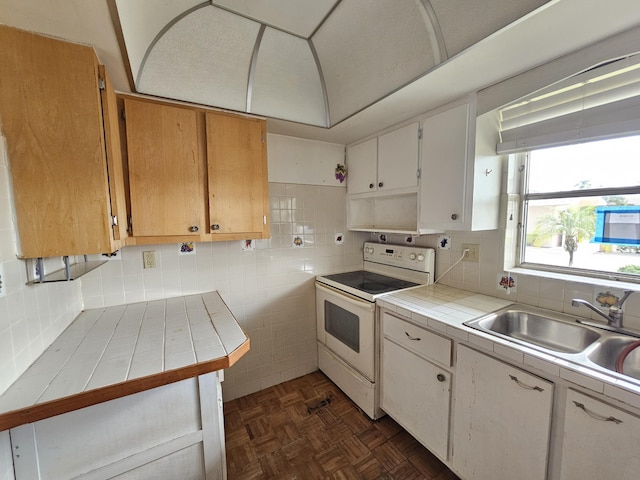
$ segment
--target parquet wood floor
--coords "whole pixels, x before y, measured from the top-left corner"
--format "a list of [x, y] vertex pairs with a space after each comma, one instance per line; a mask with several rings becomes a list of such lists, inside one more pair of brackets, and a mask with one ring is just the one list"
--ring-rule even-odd
[[261, 479], [314, 479], [457, 480], [453, 473], [388, 416], [374, 422], [359, 410], [351, 400], [321, 372], [313, 373], [225, 403], [224, 408], [228, 480]]

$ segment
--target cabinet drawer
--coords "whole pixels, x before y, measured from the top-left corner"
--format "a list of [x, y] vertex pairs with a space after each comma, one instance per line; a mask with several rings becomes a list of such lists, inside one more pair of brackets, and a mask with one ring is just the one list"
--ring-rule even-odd
[[399, 344], [426, 358], [430, 359], [446, 366], [451, 366], [451, 362], [452, 340], [429, 331], [409, 323], [384, 311], [382, 318], [382, 328], [384, 336], [392, 339]]

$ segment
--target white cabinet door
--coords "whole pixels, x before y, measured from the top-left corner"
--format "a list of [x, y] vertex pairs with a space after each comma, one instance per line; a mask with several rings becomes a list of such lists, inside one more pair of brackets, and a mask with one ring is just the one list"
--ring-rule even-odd
[[442, 460], [447, 460], [451, 382], [451, 374], [384, 337], [381, 358], [381, 381], [382, 385], [381, 408], [401, 425], [421, 443]]
[[561, 480], [607, 479], [627, 480], [640, 478], [640, 458], [637, 453], [640, 442], [640, 419], [619, 409], [570, 389], [567, 395], [563, 443], [562, 441]]
[[418, 183], [417, 173], [419, 160], [419, 132], [419, 123], [416, 122], [380, 136], [378, 140], [378, 181], [377, 185], [378, 191], [383, 192], [401, 188], [417, 187]]
[[421, 207], [419, 225], [431, 228], [452, 229], [459, 229], [465, 219], [466, 169], [467, 165], [469, 113], [469, 104], [465, 103], [424, 119], [422, 126], [423, 132], [421, 162], [422, 173], [420, 195]]
[[477, 480], [514, 479], [542, 480], [546, 478], [553, 391], [553, 384], [528, 373], [463, 346], [459, 346], [457, 356], [453, 432], [453, 466], [463, 478]]
[[378, 155], [377, 138], [373, 138], [364, 142], [351, 146], [347, 150], [347, 167], [348, 171], [347, 178], [347, 188], [348, 194], [354, 194], [370, 192], [375, 192], [377, 189], [377, 159]]

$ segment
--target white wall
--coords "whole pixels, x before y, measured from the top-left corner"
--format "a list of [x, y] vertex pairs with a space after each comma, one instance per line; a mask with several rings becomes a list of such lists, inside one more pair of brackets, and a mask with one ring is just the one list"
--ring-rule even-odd
[[[269, 136], [271, 239], [257, 240], [255, 251], [242, 251], [242, 241], [197, 243], [195, 256], [179, 255], [178, 244], [124, 247], [119, 260], [113, 260], [80, 279], [85, 307], [92, 308], [218, 290], [251, 339], [251, 351], [226, 373], [222, 391], [226, 401], [317, 370], [314, 276], [318, 274], [360, 268], [362, 264], [362, 244], [367, 235], [346, 230], [346, 188], [336, 180], [334, 175], [336, 152], [343, 151], [343, 147], [280, 136]], [[143, 270], [142, 251], [156, 250], [157, 268]], [[335, 236], [340, 233], [344, 238], [344, 244], [336, 245]], [[296, 236], [304, 241], [301, 247], [294, 246]], [[289, 183], [293, 179], [315, 185]], [[304, 148], [309, 145], [310, 154]]]
[[81, 311], [82, 303], [80, 286], [78, 282], [61, 283], [32, 286], [25, 286], [27, 280], [25, 262], [17, 259], [15, 243], [16, 232], [12, 218], [12, 206], [5, 138], [0, 135], [0, 272], [2, 272], [2, 285], [5, 295], [0, 295], [0, 393], [4, 391], [53, 341]]

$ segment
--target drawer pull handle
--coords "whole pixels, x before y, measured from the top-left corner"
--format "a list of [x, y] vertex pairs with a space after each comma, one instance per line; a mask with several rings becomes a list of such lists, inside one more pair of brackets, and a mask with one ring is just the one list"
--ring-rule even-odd
[[444, 382], [446, 379], [445, 375], [441, 373], [438, 373], [436, 377], [439, 382]]
[[515, 382], [518, 386], [527, 390], [533, 390], [537, 391], [542, 392], [545, 390], [538, 386], [532, 386], [522, 383], [516, 376], [510, 375], [509, 374], [509, 378]]
[[189, 231], [194, 233], [199, 231], [199, 227], [194, 225], [194, 226], [189, 227]]
[[582, 410], [589, 416], [597, 420], [612, 422], [619, 424], [623, 421], [612, 416], [606, 417], [595, 413], [591, 411], [582, 403], [575, 401], [573, 401], [576, 407], [580, 408]]
[[419, 341], [422, 339], [419, 337], [412, 337], [409, 333], [405, 331], [405, 333], [409, 340], [415, 341]]

